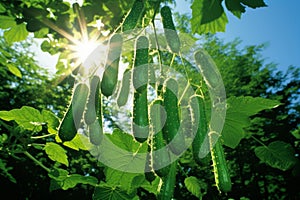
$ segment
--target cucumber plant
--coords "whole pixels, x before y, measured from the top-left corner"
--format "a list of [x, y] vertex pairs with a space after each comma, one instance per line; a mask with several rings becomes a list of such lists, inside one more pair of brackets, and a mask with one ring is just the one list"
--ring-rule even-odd
[[172, 14], [171, 10], [169, 6], [165, 6], [161, 8], [161, 13], [160, 11], [163, 26], [166, 39], [168, 45], [173, 53], [179, 53], [181, 44], [177, 33], [175, 27], [172, 16]]
[[89, 90], [88, 86], [84, 83], [79, 83], [73, 87], [76, 87], [74, 88], [70, 104], [59, 126], [58, 131], [58, 135], [60, 139], [64, 142], [66, 141], [70, 141], [75, 137], [82, 118], [89, 92]]
[[122, 49], [123, 41], [123, 37], [119, 34], [116, 34], [112, 35], [109, 41], [109, 48], [106, 63], [105, 69], [101, 82], [101, 93], [107, 97], [112, 95], [116, 86], [118, 79], [118, 75], [120, 58]]

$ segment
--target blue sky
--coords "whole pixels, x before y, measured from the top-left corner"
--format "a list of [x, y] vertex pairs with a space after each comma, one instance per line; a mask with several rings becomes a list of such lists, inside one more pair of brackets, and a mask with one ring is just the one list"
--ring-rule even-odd
[[[251, 45], [255, 45], [264, 43], [268, 43], [268, 48], [263, 52], [263, 57], [266, 58], [266, 62], [273, 62], [278, 64], [278, 69], [285, 70], [288, 66], [292, 65], [300, 67], [300, 0], [264, 0], [268, 7], [255, 9], [247, 8], [241, 19], [237, 18], [230, 13], [226, 13], [229, 20], [225, 33], [218, 33], [218, 36], [228, 42], [238, 37], [243, 41], [241, 46]], [[189, 5], [185, 0], [178, 0], [176, 10], [185, 13], [191, 12]]]

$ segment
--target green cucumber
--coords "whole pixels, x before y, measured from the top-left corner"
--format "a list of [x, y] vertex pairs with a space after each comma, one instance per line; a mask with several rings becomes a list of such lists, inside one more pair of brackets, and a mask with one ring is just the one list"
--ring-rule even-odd
[[100, 77], [96, 75], [93, 75], [90, 81], [90, 91], [87, 104], [86, 105], [86, 110], [84, 114], [84, 119], [86, 124], [91, 124], [94, 122], [101, 111], [100, 90]]
[[175, 26], [173, 22], [172, 13], [170, 7], [166, 6], [165, 6], [161, 8], [161, 12], [162, 22], [166, 39], [168, 45], [173, 53], [178, 53], [180, 49], [180, 40], [176, 31]]
[[121, 35], [119, 34], [115, 34], [110, 38], [109, 45], [109, 50], [108, 52], [106, 64], [101, 83], [101, 90], [102, 94], [106, 96], [106, 97], [111, 96], [114, 91], [117, 84], [118, 79], [118, 75], [119, 65], [121, 55], [123, 39]]
[[167, 117], [165, 125], [163, 128], [163, 136], [166, 141], [168, 144], [170, 149], [174, 154], [178, 155], [182, 153], [185, 149], [185, 139], [182, 131], [180, 129], [179, 131], [180, 123], [179, 113], [178, 106], [178, 97], [177, 99], [178, 91], [178, 84], [176, 80], [172, 78], [170, 78], [165, 81], [163, 91], [163, 97], [164, 101], [163, 103], [166, 111]]
[[153, 167], [156, 174], [160, 177], [166, 177], [168, 174], [170, 167], [169, 165], [170, 161], [169, 153], [167, 150], [165, 142], [163, 138], [162, 128], [163, 126], [162, 122], [164, 121], [163, 119], [162, 104], [163, 104], [162, 100], [158, 99], [154, 101], [153, 101], [150, 106], [150, 124], [152, 128], [153, 137], [152, 140], [153, 148], [152, 155]]
[[162, 178], [163, 183], [161, 187], [160, 191], [158, 195], [158, 200], [171, 200], [173, 196], [175, 188], [176, 180], [176, 174], [177, 160], [170, 165], [170, 169], [168, 174], [166, 177]]
[[147, 89], [148, 80], [149, 76], [148, 68], [148, 56], [149, 42], [147, 37], [145, 36], [141, 36], [137, 38], [135, 46], [134, 64], [133, 71], [133, 85], [135, 89], [139, 92], [143, 92], [142, 91]]
[[151, 183], [156, 179], [156, 175], [154, 173], [152, 169], [151, 162], [152, 162], [151, 159], [151, 147], [152, 146], [148, 145], [148, 153], [146, 157], [145, 168], [145, 176], [146, 180], [150, 182]]
[[78, 83], [80, 84], [75, 85], [75, 90], [74, 88], [73, 93], [71, 101], [69, 106], [60, 124], [58, 131], [59, 138], [64, 142], [66, 141], [70, 141], [76, 136], [77, 132], [77, 128], [79, 127], [83, 114], [88, 96], [89, 92], [89, 89], [87, 85], [83, 83]]
[[142, 13], [143, 13], [144, 9], [144, 4], [143, 0], [135, 0], [135, 1], [131, 9], [126, 16], [124, 21], [123, 22], [122, 27], [122, 31], [129, 31], [134, 29], [137, 25]]
[[103, 136], [102, 117], [101, 119], [95, 120], [92, 124], [88, 125], [89, 139], [92, 144], [96, 145], [100, 145], [102, 141], [104, 134]]
[[225, 157], [223, 148], [220, 142], [220, 140], [218, 140], [214, 146], [211, 151], [211, 155], [213, 163], [214, 172], [215, 182], [217, 187], [220, 192], [226, 192], [224, 193], [231, 191], [232, 185], [230, 176], [227, 164]]
[[195, 135], [194, 139], [192, 143], [192, 150], [193, 156], [195, 161], [199, 164], [201, 163], [201, 159], [200, 161], [201, 156], [199, 156], [201, 147], [203, 145], [205, 138], [206, 137], [208, 133], [208, 129], [206, 116], [205, 109], [205, 103], [203, 98], [197, 95], [190, 97], [190, 105], [193, 118], [194, 127], [197, 127], [197, 131]]
[[123, 106], [127, 103], [130, 90], [131, 73], [131, 70], [127, 69], [126, 69], [123, 75], [123, 78], [122, 78], [120, 91], [119, 91], [117, 99], [117, 103], [119, 107]]
[[141, 143], [147, 140], [147, 139], [149, 135], [149, 129], [148, 110], [147, 91], [148, 90], [143, 90], [141, 93], [136, 91], [134, 93], [133, 112], [133, 118], [132, 129], [133, 135], [137, 141]]
[[204, 50], [201, 49], [196, 52], [195, 52], [194, 56], [196, 63], [199, 67], [206, 83], [210, 88], [216, 88], [222, 85], [222, 79], [220, 75], [216, 70], [217, 70], [217, 68], [213, 60], [208, 53]]

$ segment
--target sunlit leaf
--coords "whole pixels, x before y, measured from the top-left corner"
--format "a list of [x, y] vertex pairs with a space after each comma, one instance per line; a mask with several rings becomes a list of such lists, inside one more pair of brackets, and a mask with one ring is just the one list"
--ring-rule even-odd
[[226, 117], [224, 127], [222, 133], [222, 137], [224, 144], [229, 147], [234, 148], [239, 144], [240, 140], [245, 137], [244, 127], [245, 128], [250, 126], [250, 121], [249, 117], [256, 114], [261, 111], [267, 109], [271, 109], [276, 107], [281, 104], [277, 101], [258, 97], [242, 96], [240, 97], [230, 97], [227, 101], [227, 106]]
[[49, 133], [53, 134], [57, 133], [57, 129], [59, 125], [59, 120], [54, 113], [48, 110], [42, 110], [42, 113], [41, 113], [43, 117], [44, 121], [47, 125], [48, 131]]
[[48, 156], [51, 160], [56, 161], [63, 164], [67, 166], [69, 165], [68, 160], [68, 158], [65, 150], [59, 145], [55, 143], [51, 142], [45, 144], [47, 145], [44, 148], [45, 151]]
[[205, 33], [209, 33], [224, 32], [226, 28], [226, 24], [228, 23], [228, 20], [221, 3], [223, 2], [220, 0], [211, 1], [209, 0], [194, 0], [192, 6], [191, 5], [192, 13], [191, 24], [192, 32], [195, 33], [201, 34]]
[[8, 28], [16, 26], [16, 23], [14, 17], [0, 15], [0, 28], [4, 29], [8, 29]]
[[195, 177], [194, 176], [190, 176], [190, 177], [185, 178], [184, 182], [185, 186], [189, 192], [190, 192], [195, 196], [201, 199], [201, 198], [203, 194], [201, 193], [201, 189], [205, 189], [206, 190], [207, 185], [204, 183], [203, 183]]
[[4, 32], [4, 37], [6, 41], [10, 44], [15, 43], [13, 42], [18, 42], [26, 39], [29, 33], [28, 32], [26, 29], [26, 25], [23, 23], [12, 27]]
[[34, 130], [38, 132], [42, 130], [42, 125], [45, 124], [43, 117], [39, 111], [32, 107], [27, 106], [23, 106], [23, 107], [19, 109], [15, 109], [8, 111], [0, 111], [0, 118], [6, 121], [8, 121], [15, 120], [17, 124], [28, 130]]
[[51, 191], [61, 188], [61, 189], [66, 190], [70, 188], [74, 188], [77, 184], [88, 184], [93, 186], [97, 186], [96, 185], [98, 181], [97, 178], [96, 178], [92, 176], [84, 176], [77, 174], [69, 174], [68, 171], [61, 169], [54, 169], [48, 174], [51, 179], [50, 190]]
[[282, 141], [275, 141], [266, 146], [262, 146], [255, 148], [255, 153], [258, 158], [263, 162], [274, 168], [276, 168], [285, 171], [292, 168], [295, 164], [296, 164], [297, 160], [294, 155], [295, 155], [295, 153], [293, 147], [289, 144]]
[[14, 65], [10, 63], [9, 63], [6, 65], [9, 71], [16, 76], [20, 78], [22, 78], [22, 74], [20, 70]]

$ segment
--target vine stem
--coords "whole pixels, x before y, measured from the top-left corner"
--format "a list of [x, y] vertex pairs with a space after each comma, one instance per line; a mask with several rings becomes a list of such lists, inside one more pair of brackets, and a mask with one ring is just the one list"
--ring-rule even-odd
[[48, 134], [40, 136], [32, 136], [29, 138], [34, 139], [39, 139], [47, 137], [54, 135], [56, 135], [56, 133], [50, 133], [52, 134]]
[[48, 172], [49, 174], [51, 170], [44, 165], [38, 160], [29, 153], [30, 152], [24, 151], [26, 152], [23, 152], [26, 156], [32, 160], [38, 165]]
[[263, 146], [267, 148], [268, 148], [264, 143], [252, 135], [251, 138], [252, 138], [257, 142]]

